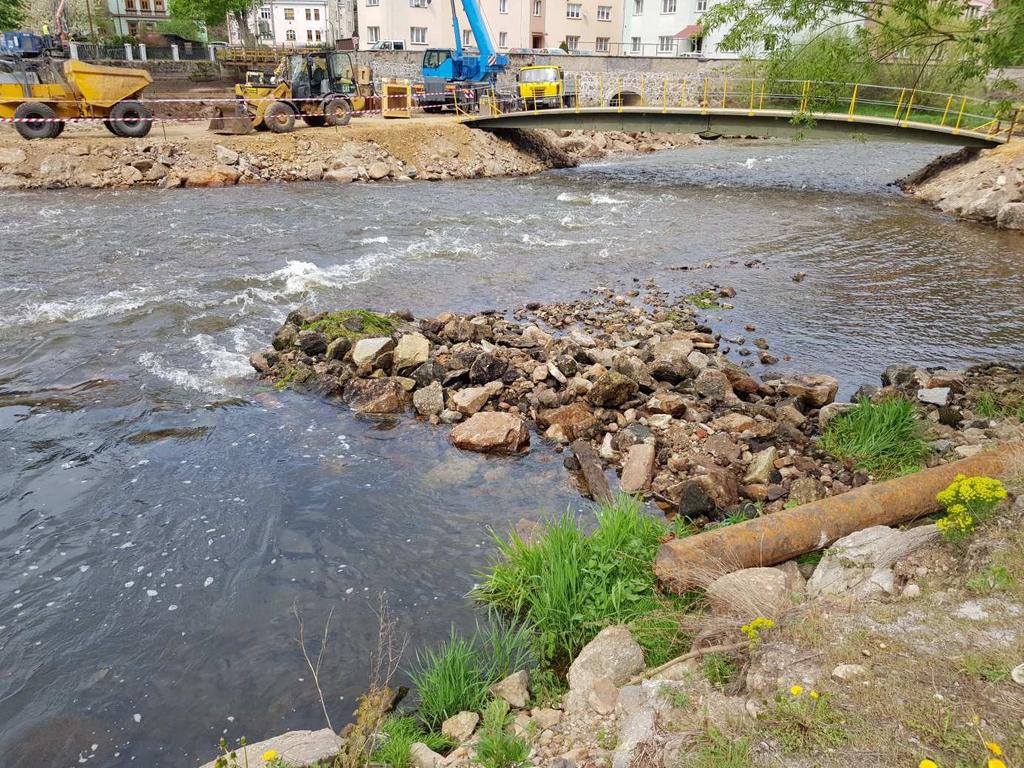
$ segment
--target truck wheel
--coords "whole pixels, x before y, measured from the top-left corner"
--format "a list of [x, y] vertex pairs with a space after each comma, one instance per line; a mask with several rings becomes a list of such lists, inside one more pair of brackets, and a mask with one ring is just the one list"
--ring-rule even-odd
[[271, 132], [278, 133], [287, 133], [293, 130], [296, 116], [294, 110], [286, 103], [279, 101], [275, 101], [267, 107], [264, 113], [264, 123]]
[[136, 101], [127, 100], [116, 103], [110, 110], [108, 121], [109, 127], [116, 135], [132, 138], [141, 138], [147, 136], [152, 127], [152, 113], [147, 107]]
[[19, 121], [14, 124], [17, 131], [24, 139], [54, 138], [58, 131], [57, 127], [56, 114], [53, 109], [44, 103], [34, 102], [26, 102], [17, 107], [14, 117]]
[[303, 115], [303, 119], [306, 124], [311, 127], [322, 127], [327, 123], [325, 115], [317, 115]]
[[62, 134], [66, 126], [66, 121], [60, 121], [54, 124], [56, 127], [53, 133], [52, 137], [55, 138]]
[[326, 99], [323, 105], [323, 111], [327, 125], [334, 127], [339, 127], [347, 125], [350, 121], [352, 116], [352, 107], [350, 102], [345, 99], [336, 98]]

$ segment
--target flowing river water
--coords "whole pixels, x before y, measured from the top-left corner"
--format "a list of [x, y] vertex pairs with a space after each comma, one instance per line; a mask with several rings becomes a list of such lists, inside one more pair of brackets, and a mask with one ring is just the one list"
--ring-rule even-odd
[[624, 291], [651, 279], [678, 295], [714, 282], [736, 287], [735, 310], [707, 313], [727, 336], [752, 323], [783, 360], [778, 369], [837, 374], [847, 395], [893, 362], [958, 365], [990, 359], [1024, 359], [1024, 238], [946, 218], [886, 186], [941, 152], [939, 147], [877, 143], [725, 143], [606, 162], [529, 178], [406, 185], [295, 185], [176, 191], [6, 193], [0, 197], [0, 711], [0, 755], [6, 768], [65, 766], [189, 766], [211, 758], [219, 737], [259, 739], [288, 729], [322, 727], [319, 705], [296, 641], [295, 605], [314, 636], [333, 606], [335, 622], [322, 674], [334, 723], [345, 722], [365, 681], [377, 592], [386, 589], [414, 649], [474, 620], [465, 596], [491, 553], [488, 530], [569, 507], [584, 509], [556, 455], [538, 440], [523, 458], [489, 458], [455, 451], [443, 431], [411, 420], [368, 421], [311, 397], [259, 387], [246, 363], [294, 306], [408, 308], [419, 316], [444, 310], [510, 309], [527, 301], [569, 300], [600, 284]]

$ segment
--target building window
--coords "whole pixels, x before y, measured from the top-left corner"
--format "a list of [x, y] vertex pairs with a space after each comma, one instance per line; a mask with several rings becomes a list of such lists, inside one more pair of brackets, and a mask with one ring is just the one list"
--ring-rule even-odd
[[260, 19], [263, 20], [270, 21], [272, 17], [271, 10], [270, 6], [262, 6], [259, 13]]
[[499, 0], [499, 13], [504, 14], [508, 14], [508, 0]]
[[305, 11], [305, 17], [306, 21], [311, 21], [312, 19], [312, 11], [310, 8], [306, 8]]
[[321, 9], [318, 8], [314, 9], [314, 20], [319, 21], [320, 19], [320, 10]]
[[542, 16], [542, 0], [534, 0], [533, 7], [533, 16], [538, 17]]
[[473, 45], [473, 39], [471, 30], [463, 30], [463, 46], [469, 46]]
[[566, 48], [571, 51], [578, 50], [579, 46], [580, 38], [579, 36], [566, 36], [565, 40]]
[[597, 6], [597, 21], [611, 21], [611, 6]]
[[284, 8], [284, 20], [294, 20], [295, 16], [294, 9], [292, 8]]
[[642, 49], [642, 43], [640, 37], [631, 37], [631, 49], [633, 53], [640, 53]]
[[428, 4], [427, 0], [409, 0], [410, 7], [414, 7], [423, 8], [427, 7]]
[[677, 0], [662, 0], [662, 14], [672, 14], [676, 13], [677, 7]]
[[707, 0], [696, 0], [696, 13], [702, 13], [706, 11], [708, 4]]
[[126, 12], [132, 12], [132, 13], [136, 12], [137, 8], [135, 0], [125, 0], [125, 6]]
[[313, 40], [313, 31], [311, 30], [307, 30], [306, 32], [307, 38], [307, 42], [312, 42]]
[[380, 28], [377, 26], [371, 26], [366, 28], [368, 43], [374, 43], [379, 42], [380, 36]]
[[574, 19], [578, 19], [582, 18], [582, 3], [567, 3], [567, 18]]
[[508, 48], [508, 32], [499, 32], [499, 48]]
[[317, 29], [319, 30], [315, 30], [315, 40], [318, 41], [322, 41], [322, 30]]
[[674, 38], [670, 36], [659, 36], [658, 51], [660, 53], [672, 53], [674, 49]]
[[127, 27], [129, 36], [135, 37], [138, 33], [138, 22], [128, 22]]
[[634, 8], [633, 15], [643, 15], [643, 0], [634, 0]]
[[[427, 27], [410, 27], [410, 42], [413, 44], [426, 44], [427, 40]], [[371, 28], [377, 30], [378, 36], [379, 38], [379, 28]]]
[[143, 13], [149, 13], [151, 9], [148, 0], [140, 0], [140, 11]]
[[595, 48], [596, 52], [608, 52], [610, 47], [610, 38], [606, 37], [596, 37]]
[[294, 30], [290, 29], [286, 31], [286, 40], [290, 42], [296, 41], [296, 34]]
[[379, 0], [366, 0], [366, 6], [368, 7], [372, 7], [379, 6]]
[[164, 0], [154, 0], [154, 11], [157, 13], [165, 13], [165, 5]]

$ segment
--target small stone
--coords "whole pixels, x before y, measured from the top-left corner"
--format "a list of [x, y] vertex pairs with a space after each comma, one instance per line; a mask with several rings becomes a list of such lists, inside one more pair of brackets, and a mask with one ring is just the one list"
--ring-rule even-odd
[[215, 145], [215, 154], [217, 162], [227, 166], [236, 165], [239, 160], [239, 153], [236, 151], [222, 145]]
[[760, 616], [771, 618], [777, 618], [791, 606], [791, 593], [786, 573], [778, 569], [766, 567], [758, 567], [744, 569], [723, 575], [709, 585], [706, 592], [713, 611], [718, 615], [734, 615], [750, 619]]
[[424, 744], [419, 742], [415, 742], [410, 746], [409, 753], [410, 763], [413, 768], [439, 768], [444, 761], [442, 756], [432, 751], [429, 747]]
[[923, 403], [939, 406], [945, 406], [948, 404], [951, 391], [950, 387], [935, 387], [933, 388], [923, 388], [918, 390], [917, 395], [919, 401]]
[[586, 398], [596, 406], [611, 407], [617, 407], [622, 405], [637, 392], [638, 386], [636, 382], [624, 375], [615, 371], [608, 371], [596, 380]]
[[738, 434], [753, 429], [756, 425], [756, 421], [748, 416], [736, 412], [732, 412], [712, 421], [710, 425], [713, 429], [723, 431], [732, 434]]
[[532, 719], [541, 730], [549, 729], [553, 728], [561, 722], [562, 718], [562, 713], [560, 710], [549, 708], [532, 709], [531, 715]]
[[461, 743], [471, 738], [479, 722], [480, 718], [476, 712], [467, 711], [463, 711], [449, 718], [442, 723], [441, 731], [443, 735], [458, 743]]
[[528, 704], [530, 697], [528, 688], [529, 676], [527, 670], [520, 670], [491, 686], [490, 691], [495, 697], [505, 700], [514, 708], [521, 709]]
[[392, 368], [397, 371], [405, 370], [419, 366], [428, 360], [430, 352], [430, 342], [426, 337], [418, 333], [406, 333], [400, 339], [394, 349]]
[[866, 675], [868, 671], [864, 666], [856, 664], [840, 664], [833, 669], [831, 675], [832, 679], [841, 682], [848, 682], [856, 678]]
[[915, 599], [921, 596], [921, 589], [919, 585], [912, 583], [905, 586], [901, 594], [902, 597], [908, 599]]
[[453, 428], [451, 435], [452, 442], [459, 448], [478, 452], [517, 453], [529, 445], [529, 433], [523, 420], [514, 414], [494, 412], [480, 412], [472, 415], [469, 419]]
[[481, 410], [491, 397], [491, 391], [484, 387], [471, 387], [456, 392], [449, 397], [449, 407], [467, 416], [475, 414]]
[[832, 402], [837, 394], [839, 385], [838, 380], [831, 376], [816, 374], [802, 374], [794, 376], [787, 377], [782, 380], [782, 389], [792, 396], [803, 400], [810, 405], [819, 408]]
[[712, 368], [705, 368], [698, 375], [694, 383], [694, 390], [704, 398], [714, 402], [724, 401], [734, 394], [732, 386], [726, 374], [720, 370]]
[[372, 180], [380, 180], [386, 178], [390, 173], [390, 168], [386, 163], [379, 161], [371, 162], [367, 169], [367, 175]]
[[648, 490], [654, 471], [656, 454], [654, 445], [649, 443], [640, 443], [630, 447], [624, 464], [620, 481], [620, 488], [624, 493], [631, 494]]
[[440, 415], [444, 408], [444, 391], [442, 385], [438, 382], [432, 382], [429, 386], [415, 390], [413, 394], [413, 403], [418, 413], [424, 416]]
[[392, 350], [395, 346], [394, 340], [389, 337], [374, 337], [372, 338], [360, 339], [355, 344], [352, 350], [352, 361], [357, 367], [366, 364], [372, 364], [382, 353]]
[[778, 458], [777, 449], [772, 446], [761, 451], [754, 455], [743, 478], [743, 483], [747, 485], [761, 485], [769, 483], [771, 474], [774, 469], [774, 462]]

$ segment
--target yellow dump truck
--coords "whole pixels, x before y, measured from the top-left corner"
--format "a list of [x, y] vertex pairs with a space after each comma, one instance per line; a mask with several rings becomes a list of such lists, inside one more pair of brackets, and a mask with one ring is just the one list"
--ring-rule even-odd
[[532, 109], [570, 107], [575, 105], [577, 97], [573, 80], [567, 84], [562, 68], [556, 65], [535, 65], [521, 68], [517, 76], [519, 100], [523, 109]]
[[144, 70], [94, 65], [75, 60], [62, 61], [45, 56], [35, 59], [25, 59], [19, 56], [0, 57], [0, 118], [15, 118], [14, 125], [19, 134], [26, 139], [55, 138], [62, 132], [68, 119], [86, 117], [103, 118], [105, 126], [115, 135], [123, 137], [144, 137], [152, 128], [152, 112], [137, 100], [152, 81], [150, 74]]

